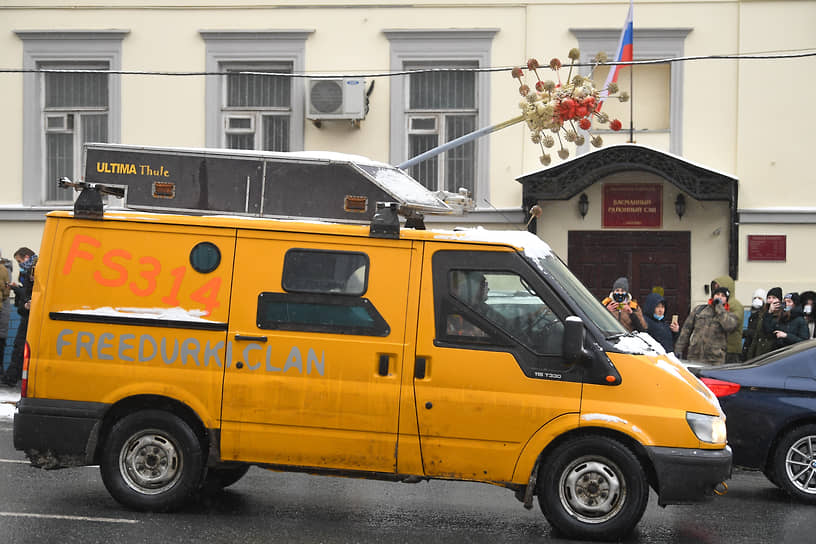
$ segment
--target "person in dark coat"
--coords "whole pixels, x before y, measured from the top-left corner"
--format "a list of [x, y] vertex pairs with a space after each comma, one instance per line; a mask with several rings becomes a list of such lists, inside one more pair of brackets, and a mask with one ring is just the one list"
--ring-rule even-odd
[[667, 353], [674, 351], [674, 344], [679, 332], [679, 324], [666, 319], [665, 299], [661, 294], [652, 292], [648, 295], [643, 304], [643, 312], [648, 328], [648, 333], [661, 344]]
[[812, 338], [816, 337], [816, 321], [814, 313], [814, 306], [816, 306], [816, 292], [812, 291], [805, 291], [800, 294], [800, 301], [803, 313], [803, 316], [808, 327], [809, 333], [808, 338]]
[[763, 330], [766, 335], [772, 335], [776, 337], [774, 349], [786, 346], [807, 339], [808, 335], [808, 327], [797, 304], [799, 300], [798, 293], [788, 293], [783, 300], [787, 299], [787, 302], [775, 302], [769, 306], [769, 311], [763, 319]]
[[763, 288], [757, 288], [753, 294], [749, 319], [746, 327], [742, 334], [744, 339], [742, 355], [743, 360], [747, 360], [751, 358], [749, 354], [752, 346], [759, 326], [761, 326], [761, 322], [765, 312], [764, 311], [766, 292]]
[[15, 295], [15, 306], [18, 313], [21, 317], [14, 342], [11, 361], [0, 379], [0, 383], [9, 387], [14, 387], [21, 378], [22, 374], [24, 352], [30, 308], [30, 303], [33, 291], [35, 266], [37, 262], [37, 256], [30, 248], [22, 247], [14, 253], [14, 257], [20, 269], [19, 282], [11, 285]]

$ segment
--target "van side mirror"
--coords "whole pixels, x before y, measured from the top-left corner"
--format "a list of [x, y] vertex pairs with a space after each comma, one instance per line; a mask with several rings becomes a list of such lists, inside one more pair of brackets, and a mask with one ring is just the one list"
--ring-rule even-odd
[[565, 321], [565, 328], [562, 347], [563, 355], [568, 362], [573, 363], [577, 363], [590, 358], [590, 353], [584, 348], [585, 332], [585, 327], [581, 318], [576, 316], [568, 316]]

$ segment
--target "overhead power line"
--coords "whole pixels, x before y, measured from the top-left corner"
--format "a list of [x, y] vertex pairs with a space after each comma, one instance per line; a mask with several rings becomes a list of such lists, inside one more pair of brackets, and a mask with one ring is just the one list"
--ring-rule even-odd
[[[510, 71], [515, 67], [509, 66], [500, 67], [443, 67], [407, 70], [354, 73], [335, 73], [331, 74], [306, 72], [290, 73], [281, 72], [236, 70], [232, 71], [177, 71], [78, 69], [42, 68], [33, 69], [13, 68], [0, 68], [0, 73], [102, 73], [120, 75], [135, 75], [181, 77], [198, 76], [247, 75], [274, 76], [292, 78], [327, 79], [344, 78], [377, 78], [437, 72], [472, 72], [483, 73]], [[816, 57], [816, 49], [795, 53], [722, 54], [718, 55], [704, 55], [616, 62], [589, 62], [572, 64], [576, 67], [611, 66], [616, 65], [648, 65], [709, 60], [784, 60], [811, 57]]]

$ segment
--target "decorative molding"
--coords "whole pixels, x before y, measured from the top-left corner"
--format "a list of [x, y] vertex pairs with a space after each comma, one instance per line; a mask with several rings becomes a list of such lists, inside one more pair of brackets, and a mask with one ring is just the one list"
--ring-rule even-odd
[[801, 208], [769, 208], [765, 209], [742, 209], [738, 210], [740, 224], [744, 225], [751, 224], [816, 224], [816, 208], [805, 209]]
[[[206, 45], [205, 68], [207, 72], [219, 72], [221, 63], [262, 62], [291, 62], [295, 73], [305, 72], [305, 42], [314, 30], [302, 29], [298, 30], [200, 30], [199, 33]], [[214, 76], [205, 78], [205, 146], [212, 148], [220, 148], [224, 146], [222, 139], [221, 114], [224, 88], [222, 78]], [[304, 149], [305, 92], [305, 86], [302, 78], [291, 78], [291, 94], [290, 151], [299, 151]]]
[[[23, 69], [36, 70], [40, 64], [51, 62], [106, 62], [110, 70], [122, 70], [122, 42], [130, 30], [107, 29], [98, 31], [88, 30], [18, 30], [14, 32], [23, 42]], [[35, 206], [40, 205], [45, 197], [43, 133], [42, 98], [41, 79], [34, 73], [25, 73], [23, 77], [23, 173], [22, 204]], [[108, 141], [119, 142], [121, 138], [121, 75], [111, 74], [108, 81]]]
[[[405, 62], [448, 60], [456, 61], [477, 60], [479, 67], [491, 67], [492, 40], [498, 32], [498, 28], [479, 29], [442, 29], [438, 30], [424, 29], [387, 29], [382, 31], [390, 43], [390, 70], [401, 71]], [[399, 76], [390, 79], [390, 163], [399, 164], [407, 159], [407, 138], [405, 109], [407, 103], [405, 77]], [[476, 177], [473, 197], [475, 201], [489, 200], [489, 138], [481, 138], [475, 141], [477, 152]], [[477, 98], [478, 112], [476, 124], [477, 128], [490, 126], [490, 74], [482, 71], [478, 76]]]

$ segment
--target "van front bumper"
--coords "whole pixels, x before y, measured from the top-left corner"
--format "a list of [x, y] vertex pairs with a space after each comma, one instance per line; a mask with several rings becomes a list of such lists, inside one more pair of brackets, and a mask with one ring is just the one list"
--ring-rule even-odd
[[13, 440], [15, 449], [24, 451], [34, 466], [48, 469], [52, 469], [93, 464], [94, 451], [102, 419], [109, 405], [104, 403], [84, 402], [46, 399], [23, 398], [18, 403], [14, 418]]
[[656, 447], [648, 447], [647, 451], [654, 467], [657, 480], [658, 503], [662, 506], [673, 504], [684, 504], [704, 501], [713, 496], [718, 485], [731, 477], [732, 463], [732, 450], [727, 446], [720, 450], [711, 450], [684, 448]]

